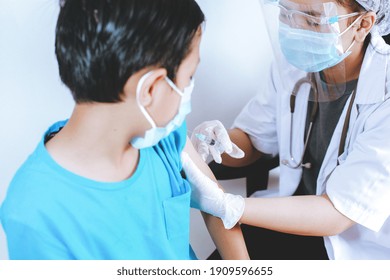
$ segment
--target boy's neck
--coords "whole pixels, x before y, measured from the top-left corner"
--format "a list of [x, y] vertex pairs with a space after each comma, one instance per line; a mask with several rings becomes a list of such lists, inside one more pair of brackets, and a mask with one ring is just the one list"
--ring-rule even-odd
[[139, 157], [139, 151], [128, 144], [136, 131], [132, 131], [130, 122], [121, 121], [120, 104], [117, 109], [115, 104], [87, 104], [76, 106], [66, 126], [52, 139], [46, 144], [46, 148], [53, 158], [64, 168], [77, 174], [94, 180], [111, 182], [124, 180], [132, 175], [137, 165]]

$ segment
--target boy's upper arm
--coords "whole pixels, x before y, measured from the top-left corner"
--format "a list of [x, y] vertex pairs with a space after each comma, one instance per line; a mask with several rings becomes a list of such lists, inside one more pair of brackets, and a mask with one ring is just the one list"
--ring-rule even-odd
[[[232, 229], [226, 230], [222, 222], [219, 218], [208, 215], [203, 215], [207, 228], [215, 244], [223, 259], [249, 259], [249, 257], [241, 230], [238, 225]], [[220, 188], [222, 189], [208, 165], [207, 165], [196, 151], [191, 142], [187, 136], [186, 144], [183, 151], [187, 153], [191, 159], [204, 174], [217, 183]]]
[[213, 173], [206, 162], [204, 162], [200, 155], [197, 152], [193, 146], [188, 136], [187, 137], [187, 138], [185, 146], [183, 150], [183, 151], [187, 153], [191, 159], [197, 166], [201, 171], [211, 179], [217, 183], [219, 183], [218, 182]]

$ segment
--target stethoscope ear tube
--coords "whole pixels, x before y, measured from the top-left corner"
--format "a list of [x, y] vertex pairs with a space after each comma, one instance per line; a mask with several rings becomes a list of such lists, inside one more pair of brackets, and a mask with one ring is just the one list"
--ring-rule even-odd
[[312, 109], [309, 121], [311, 122], [309, 123], [313, 123], [315, 119], [317, 113], [318, 107], [318, 94], [317, 89], [316, 87], [312, 85], [312, 92], [314, 96], [313, 108]]
[[[303, 164], [304, 157], [305, 153], [308, 143], [311, 132], [311, 129], [315, 119], [317, 113], [318, 107], [318, 94], [316, 86], [310, 77], [311, 75], [310, 73], [305, 77], [300, 79], [295, 85], [290, 96], [290, 109], [291, 113], [290, 130], [290, 150], [289, 152], [290, 156], [290, 160], [296, 164], [292, 164], [287, 160], [282, 160], [282, 163], [294, 169], [301, 167], [310, 168], [312, 164], [308, 163]], [[293, 138], [292, 140], [293, 128], [293, 115], [295, 111], [295, 107], [296, 97], [300, 88], [304, 83], [308, 83], [312, 89], [312, 93], [314, 96], [314, 102], [312, 110], [310, 115], [309, 122], [309, 126], [306, 138], [304, 142], [304, 149], [299, 163], [296, 163], [294, 158], [292, 154]]]
[[295, 110], [295, 104], [296, 96], [292, 94], [290, 97], [290, 110], [291, 114], [293, 114]]
[[310, 72], [306, 77], [301, 78], [295, 85], [290, 96], [290, 112], [293, 114], [295, 111], [295, 105], [296, 97], [302, 85], [302, 84], [307, 83], [309, 84], [312, 90], [312, 92], [314, 96], [314, 105], [313, 110], [311, 114], [311, 119], [315, 120], [314, 119], [318, 108], [318, 92], [315, 84], [313, 81], [310, 77], [312, 76]]

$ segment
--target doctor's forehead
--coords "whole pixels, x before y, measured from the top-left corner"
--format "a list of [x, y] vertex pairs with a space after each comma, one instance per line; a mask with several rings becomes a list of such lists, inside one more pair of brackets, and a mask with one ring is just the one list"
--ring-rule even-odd
[[294, 4], [303, 5], [315, 5], [327, 3], [332, 2], [336, 4], [337, 4], [337, 1], [333, 0], [282, 0], [280, 1], [281, 3], [285, 2], [289, 2]]
[[279, 4], [288, 10], [295, 10], [307, 13], [316, 16], [314, 15], [320, 16], [324, 11], [324, 3], [334, 3], [334, 5], [338, 5], [337, 1], [327, 0], [279, 0]]

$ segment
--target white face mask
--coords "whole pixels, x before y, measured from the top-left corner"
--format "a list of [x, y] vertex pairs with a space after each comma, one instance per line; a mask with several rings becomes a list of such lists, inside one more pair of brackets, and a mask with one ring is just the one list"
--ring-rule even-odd
[[173, 131], [180, 127], [185, 119], [185, 118], [191, 111], [191, 97], [194, 86], [194, 80], [192, 79], [189, 86], [187, 86], [182, 92], [167, 76], [165, 79], [169, 85], [173, 88], [175, 92], [181, 96], [180, 106], [178, 112], [174, 118], [164, 127], [157, 127], [155, 123], [144, 107], [140, 104], [139, 97], [142, 87], [142, 86], [147, 77], [149, 77], [152, 72], [147, 72], [139, 81], [137, 86], [136, 97], [137, 103], [141, 111], [152, 127], [146, 131], [144, 137], [136, 137], [131, 140], [132, 146], [138, 149], [149, 147], [156, 145], [159, 141], [169, 135]]

